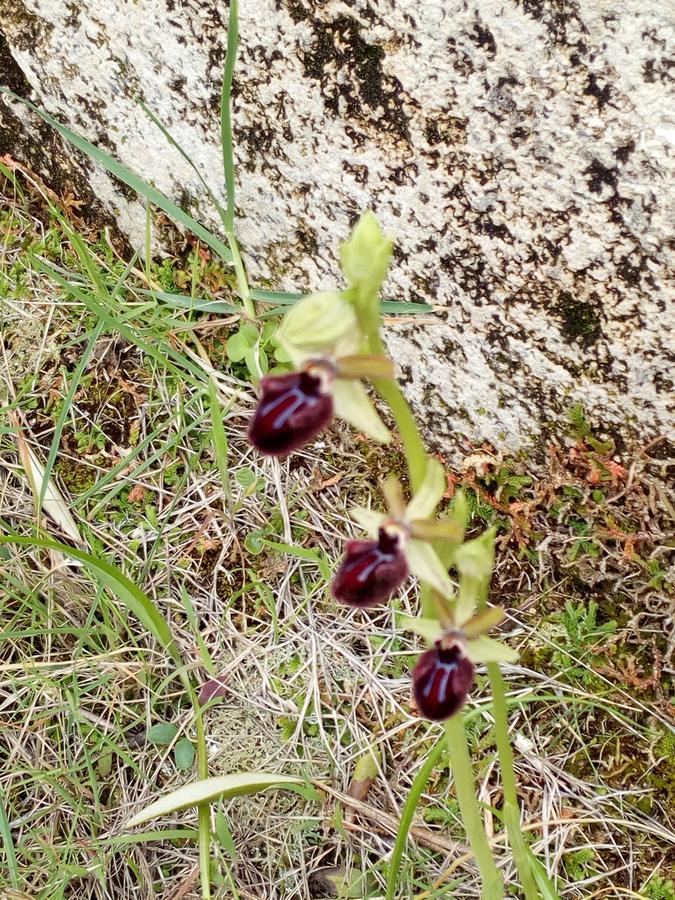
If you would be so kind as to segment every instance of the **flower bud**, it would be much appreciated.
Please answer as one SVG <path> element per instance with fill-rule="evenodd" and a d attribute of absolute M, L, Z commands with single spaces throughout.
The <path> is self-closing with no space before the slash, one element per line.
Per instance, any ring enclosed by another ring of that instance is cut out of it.
<path fill-rule="evenodd" d="M 414 697 L 418 708 L 423 715 L 430 720 L 441 721 L 450 717 L 458 711 L 465 703 L 474 678 L 474 666 L 465 653 L 463 643 L 457 640 L 448 645 L 445 639 L 437 640 L 435 646 L 422 654 L 414 668 L 412 675 Z"/>
<path fill-rule="evenodd" d="M 404 539 L 402 532 L 397 528 L 380 528 L 377 540 L 369 541 L 356 540 L 347 542 L 345 556 L 337 571 L 332 583 L 332 594 L 337 600 L 356 607 L 370 607 L 386 601 L 408 576 L 408 566 L 402 547 Z"/>
<path fill-rule="evenodd" d="M 384 234 L 375 215 L 368 210 L 360 218 L 348 239 L 341 248 L 341 263 L 344 274 L 351 287 L 373 297 L 377 294 L 389 268 L 393 244 L 392 240 Z"/>
<path fill-rule="evenodd" d="M 328 364 L 316 363 L 302 371 L 276 376 L 268 376 L 262 379 L 260 384 L 261 394 L 258 405 L 248 427 L 248 439 L 259 451 L 268 455 L 283 456 L 307 443 L 329 424 L 333 415 L 332 384 L 335 376 Z"/>

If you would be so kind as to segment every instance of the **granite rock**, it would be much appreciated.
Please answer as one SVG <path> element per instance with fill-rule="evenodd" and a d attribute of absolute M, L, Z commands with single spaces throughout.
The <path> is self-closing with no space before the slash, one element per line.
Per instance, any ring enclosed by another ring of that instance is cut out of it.
<path fill-rule="evenodd" d="M 337 249 L 360 211 L 371 207 L 398 241 L 387 296 L 437 305 L 437 316 L 388 325 L 387 340 L 417 411 L 438 446 L 452 452 L 486 441 L 504 452 L 543 443 L 578 401 L 601 430 L 644 442 L 673 426 L 673 254 L 675 125 L 672 0 L 423 0 L 242 0 L 241 41 L 234 100 L 238 227 L 252 279 L 267 278 L 283 289 L 315 290 L 332 287 L 337 277 Z M 213 227 L 218 225 L 198 178 L 142 111 L 138 97 L 154 110 L 223 197 L 217 106 L 228 24 L 225 4 L 193 0 L 0 0 L 0 29 L 5 39 L 4 81 L 116 156 Z M 64 158 L 86 190 L 134 244 L 143 240 L 144 208 L 133 195 L 55 140 L 48 154 L 43 128 L 15 102 L 4 100 L 0 113 L 0 149 L 35 165 L 49 183 Z"/>

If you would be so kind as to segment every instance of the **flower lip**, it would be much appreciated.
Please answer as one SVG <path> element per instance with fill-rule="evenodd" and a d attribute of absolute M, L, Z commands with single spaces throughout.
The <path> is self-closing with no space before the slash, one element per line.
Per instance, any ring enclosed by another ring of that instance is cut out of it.
<path fill-rule="evenodd" d="M 379 530 L 377 540 L 364 541 L 358 540 L 347 542 L 345 555 L 336 573 L 332 583 L 332 594 L 337 600 L 356 607 L 367 607 L 374 606 L 387 600 L 402 583 L 408 575 L 408 566 L 403 550 L 405 539 L 405 532 L 396 524 L 386 523 Z"/>
<path fill-rule="evenodd" d="M 333 415 L 332 385 L 335 377 L 334 370 L 329 360 L 312 360 L 301 370 L 278 376 L 265 376 L 260 383 L 261 395 L 255 412 L 249 424 L 248 431 L 249 440 L 260 452 L 270 455 L 283 456 L 297 449 L 309 441 L 328 425 Z"/>
<path fill-rule="evenodd" d="M 434 721 L 441 721 L 452 716 L 464 705 L 473 682 L 475 667 L 466 654 L 465 643 L 461 636 L 455 633 L 449 633 L 436 641 L 434 647 L 424 652 L 420 657 L 412 673 L 414 697 L 418 708 L 425 717 Z"/>

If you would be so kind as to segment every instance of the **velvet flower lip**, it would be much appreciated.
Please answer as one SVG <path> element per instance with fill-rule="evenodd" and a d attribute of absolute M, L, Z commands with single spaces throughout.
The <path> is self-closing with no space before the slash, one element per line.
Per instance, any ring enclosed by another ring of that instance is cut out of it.
<path fill-rule="evenodd" d="M 305 298 L 295 305 L 285 317 L 277 333 L 279 343 L 286 351 L 296 370 L 285 375 L 264 377 L 261 381 L 259 402 L 248 427 L 248 439 L 262 454 L 283 456 L 298 449 L 313 439 L 330 424 L 333 416 L 343 419 L 369 437 L 383 443 L 389 442 L 391 436 L 372 403 L 360 378 L 390 378 L 394 375 L 392 362 L 384 357 L 358 353 L 363 339 L 352 307 L 339 292 L 326 292 Z"/>
<path fill-rule="evenodd" d="M 259 402 L 248 428 L 249 441 L 261 452 L 270 455 L 283 456 L 299 448 L 311 440 L 329 424 L 333 416 L 332 384 L 334 380 L 334 373 L 329 365 L 315 364 L 301 371 L 275 376 L 267 376 L 261 380 Z"/>
<path fill-rule="evenodd" d="M 408 566 L 404 552 L 405 532 L 398 525 L 380 527 L 376 540 L 368 541 L 353 540 L 346 543 L 345 555 L 333 579 L 331 587 L 333 596 L 338 600 L 354 607 L 370 607 L 386 601 L 404 581 L 408 575 Z"/>
<path fill-rule="evenodd" d="M 412 677 L 414 698 L 419 711 L 427 718 L 433 721 L 441 721 L 450 717 L 460 710 L 465 703 L 473 683 L 475 667 L 472 661 L 467 657 L 462 641 L 457 638 L 449 641 L 438 640 L 433 647 L 422 654 L 413 670 Z"/>

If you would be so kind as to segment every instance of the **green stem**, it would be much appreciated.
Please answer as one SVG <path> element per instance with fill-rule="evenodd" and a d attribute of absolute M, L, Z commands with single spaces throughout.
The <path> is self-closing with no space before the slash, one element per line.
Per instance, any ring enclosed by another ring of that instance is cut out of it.
<path fill-rule="evenodd" d="M 254 303 L 252 299 L 245 269 L 235 234 L 228 231 L 227 236 L 229 246 L 232 253 L 234 267 L 237 281 L 238 291 L 248 317 L 252 319 L 256 319 L 256 313 Z"/>
<path fill-rule="evenodd" d="M 394 900 L 401 860 L 405 849 L 409 832 L 418 802 L 436 765 L 442 754 L 445 746 L 445 738 L 440 738 L 430 751 L 427 758 L 414 779 L 402 810 L 400 821 L 389 867 L 385 900 Z"/>
<path fill-rule="evenodd" d="M 211 836 L 210 805 L 206 803 L 198 806 L 199 858 L 202 900 L 211 900 L 211 877 L 210 864 L 211 854 L 210 850 Z M 202 780 L 208 778 L 208 761 L 204 726 L 202 713 L 198 698 L 192 688 L 190 694 L 194 710 L 196 733 L 198 778 Z"/>
<path fill-rule="evenodd" d="M 482 879 L 482 900 L 503 900 L 504 894 L 501 876 L 497 868 L 487 839 L 477 798 L 474 778 L 463 720 L 461 714 L 456 714 L 445 722 L 445 728 L 447 743 L 457 796 L 464 827 Z"/>
<path fill-rule="evenodd" d="M 404 396 L 397 383 L 392 380 L 376 380 L 374 385 L 379 394 L 388 404 L 396 422 L 403 444 L 409 471 L 411 486 L 413 493 L 417 491 L 423 480 L 426 469 L 427 459 L 426 451 L 420 436 L 416 421 Z M 383 352 L 384 348 L 375 352 Z"/>
<path fill-rule="evenodd" d="M 504 820 L 510 844 L 526 900 L 538 900 L 539 895 L 531 866 L 531 857 L 528 851 L 528 847 L 522 832 L 512 749 L 509 736 L 507 703 L 505 685 L 498 663 L 488 663 L 487 667 L 493 698 L 492 708 L 495 721 L 494 732 L 500 764 L 504 797 Z"/>
<path fill-rule="evenodd" d="M 406 399 L 396 381 L 392 379 L 376 380 L 372 383 L 384 401 L 388 404 L 393 415 L 404 446 L 404 451 L 409 472 L 410 482 L 413 493 L 418 490 L 424 478 L 427 464 L 427 453 L 414 416 Z M 377 329 L 367 334 L 371 353 L 378 355 L 386 355 L 386 350 Z"/>

